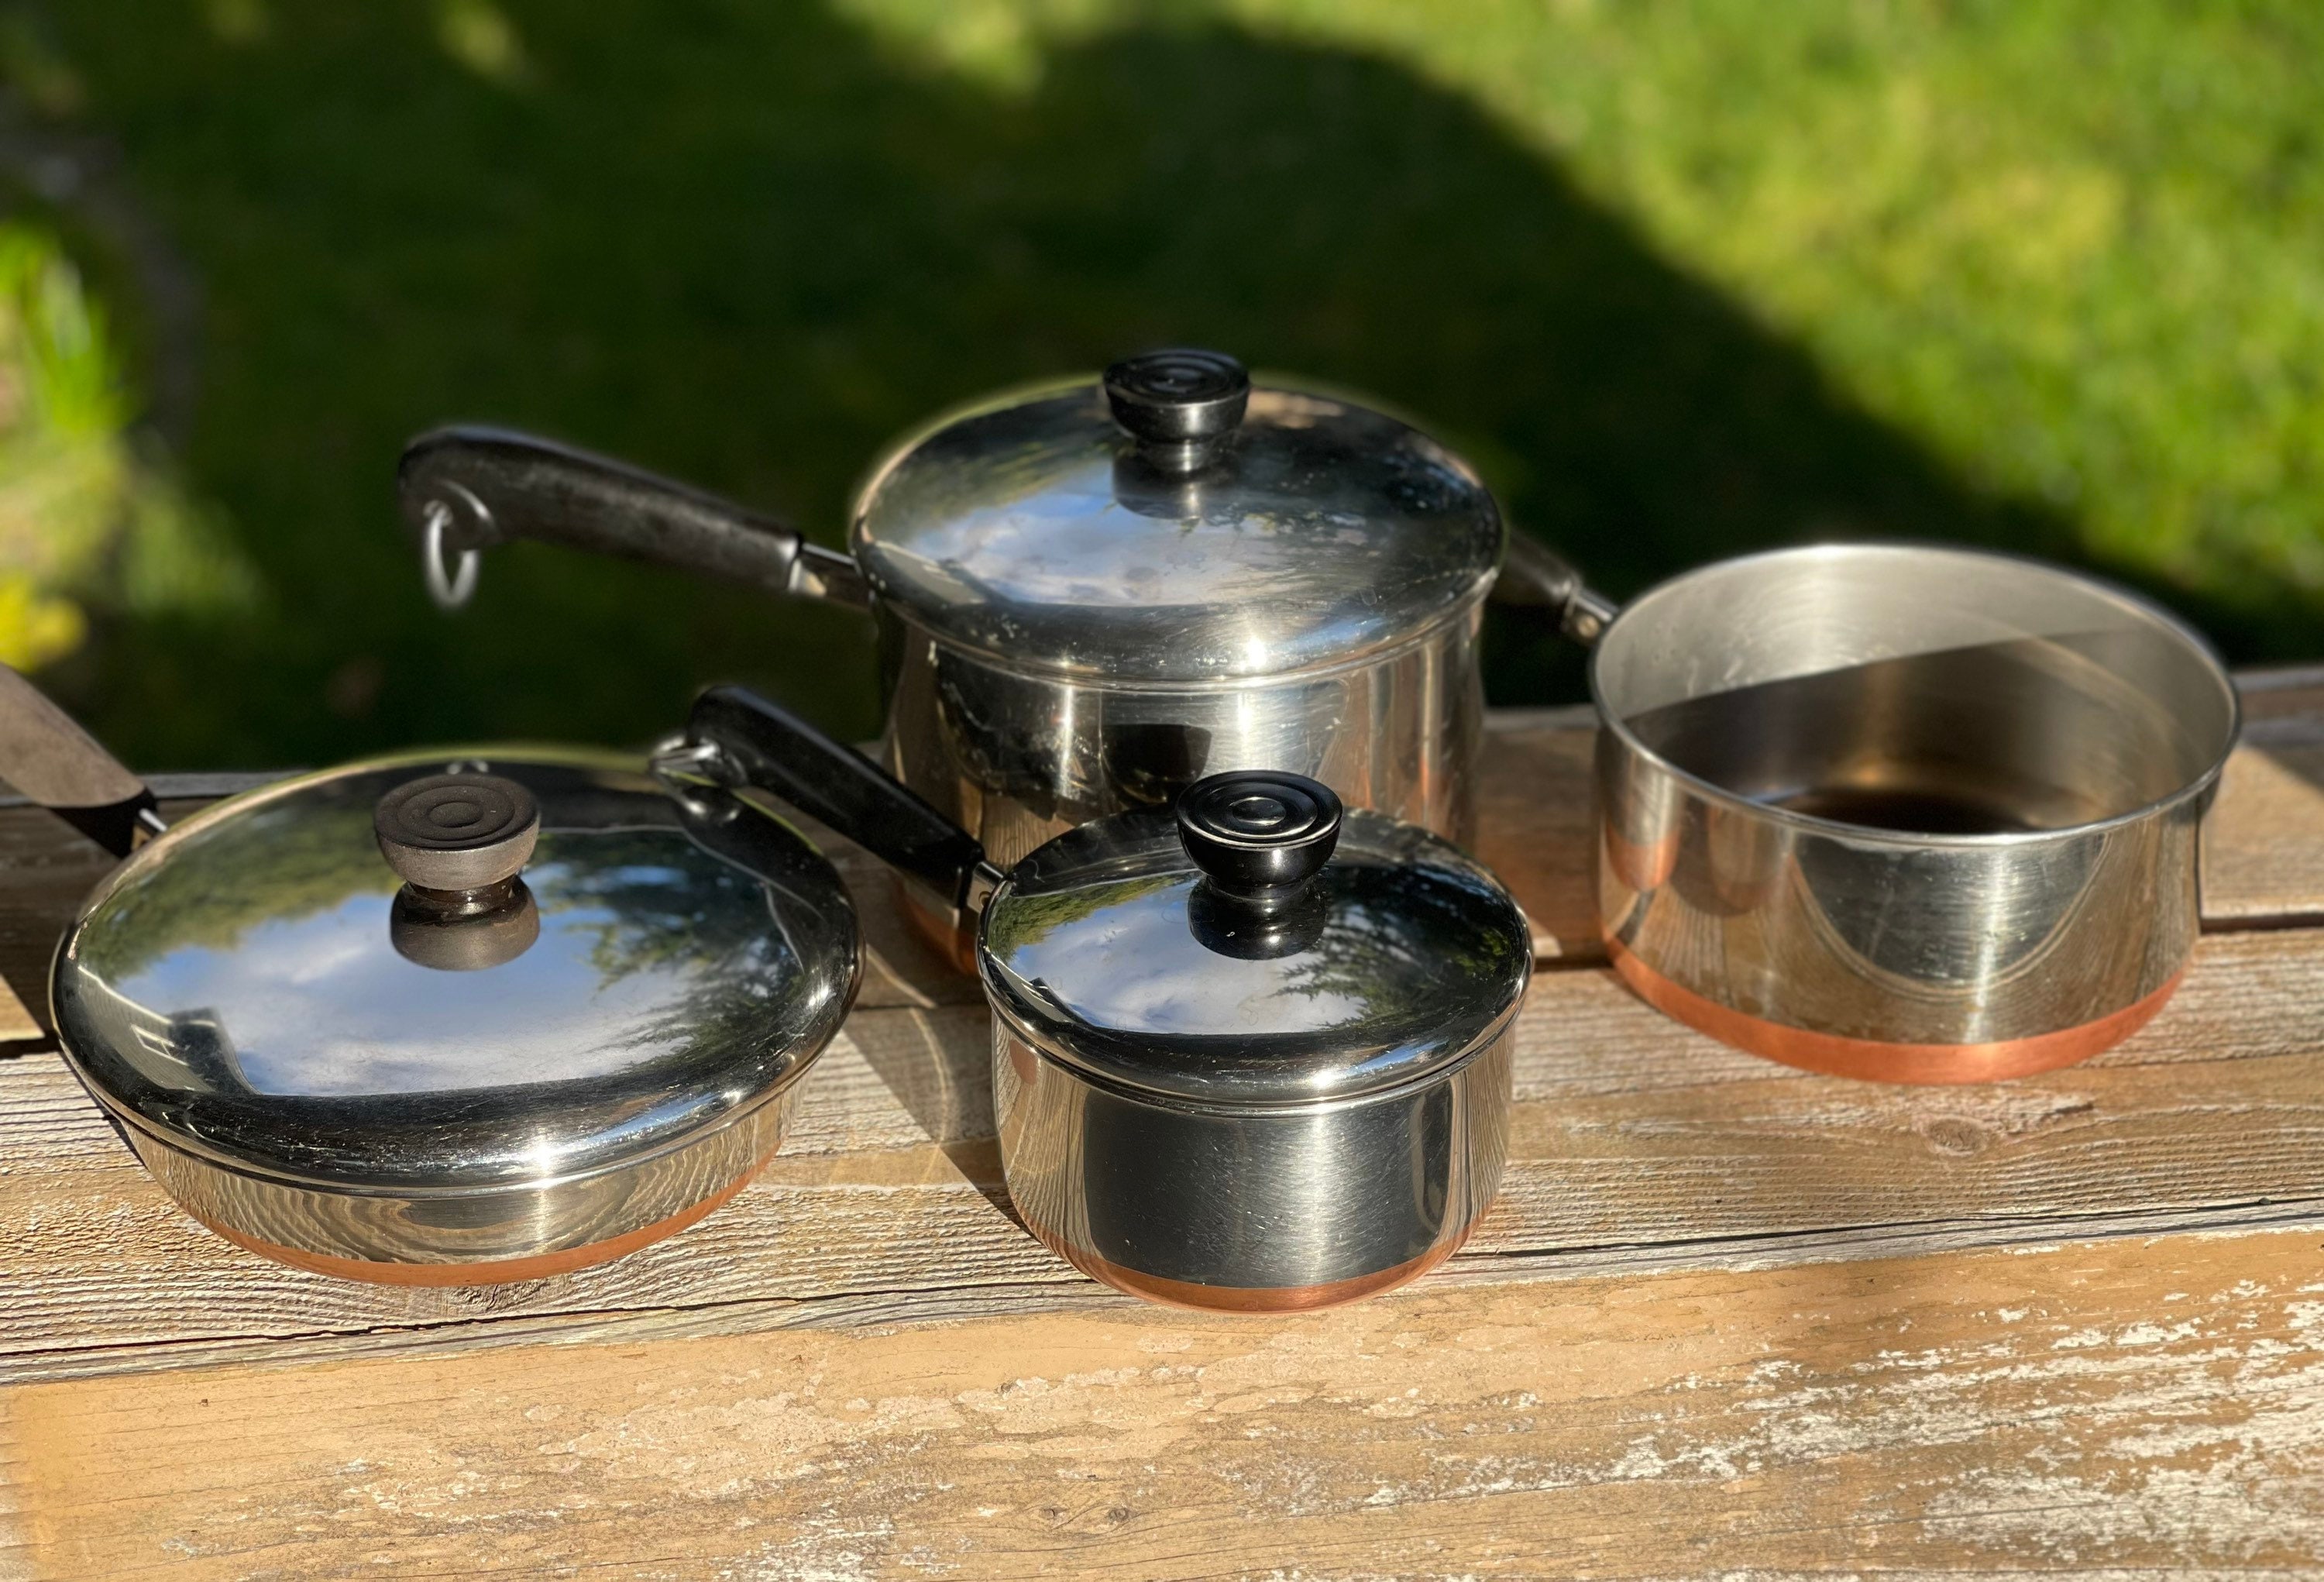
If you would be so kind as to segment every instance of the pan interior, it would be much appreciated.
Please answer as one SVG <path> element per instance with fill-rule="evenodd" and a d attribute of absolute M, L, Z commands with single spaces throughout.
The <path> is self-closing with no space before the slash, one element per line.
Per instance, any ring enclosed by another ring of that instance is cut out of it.
<path fill-rule="evenodd" d="M 1867 545 L 1783 551 L 1710 567 L 1657 587 L 1622 613 L 1593 656 L 1593 684 L 1606 718 L 1654 756 L 1732 795 L 1845 824 L 1927 835 L 1991 835 L 2070 828 L 2128 814 L 2184 791 L 2212 772 L 2232 742 L 2236 722 L 2232 687 L 2207 649 L 2172 619 L 2116 590 L 2038 563 L 1969 551 Z"/>

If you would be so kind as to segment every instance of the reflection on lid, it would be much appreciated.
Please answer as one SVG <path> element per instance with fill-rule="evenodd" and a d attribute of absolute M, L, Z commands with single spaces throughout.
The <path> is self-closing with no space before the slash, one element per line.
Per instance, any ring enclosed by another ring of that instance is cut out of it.
<path fill-rule="evenodd" d="M 830 866 L 780 821 L 719 793 L 680 805 L 642 772 L 530 757 L 493 763 L 540 799 L 544 828 L 523 881 L 539 908 L 540 939 L 518 956 L 473 970 L 443 971 L 400 955 L 388 923 L 400 884 L 376 848 L 370 811 L 383 791 L 441 763 L 402 759 L 305 778 L 197 816 L 131 858 L 100 889 L 59 958 L 52 992 L 60 1038 L 78 1071 L 107 1106 L 152 1133 L 260 1171 L 365 1187 L 460 1187 L 586 1170 L 664 1145 L 753 1106 L 792 1078 L 836 1028 L 855 984 L 859 948 L 852 906 Z"/>
<path fill-rule="evenodd" d="M 1351 811 L 1339 850 L 1309 884 L 1314 913 L 1272 954 L 1224 948 L 1199 914 L 1205 880 L 1191 866 L 1167 815 L 1135 812 L 1082 828 L 1019 865 L 988 911 L 982 935 L 988 982 L 1003 1011 L 1074 1060 L 1139 1086 L 1194 1096 L 1273 1100 L 1362 1091 L 1463 1056 L 1513 1008 L 1529 976 L 1530 941 L 1521 914 L 1491 879 L 1444 843 L 1369 812 Z"/>

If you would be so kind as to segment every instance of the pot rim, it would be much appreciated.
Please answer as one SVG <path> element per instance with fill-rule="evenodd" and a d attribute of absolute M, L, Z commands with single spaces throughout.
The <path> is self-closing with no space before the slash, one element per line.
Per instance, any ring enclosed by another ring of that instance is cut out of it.
<path fill-rule="evenodd" d="M 2175 614 L 2113 581 L 2016 552 L 1918 541 L 1890 540 L 1786 546 L 1722 559 L 1666 578 L 1623 606 L 1591 650 L 1588 683 L 1601 730 L 1610 732 L 1625 748 L 1707 800 L 1748 815 L 1857 844 L 1920 849 L 2001 850 L 2080 838 L 2137 824 L 2209 794 L 2240 742 L 2243 719 L 2241 694 L 2223 660 L 2206 636 Z M 1969 833 L 1896 831 L 1834 819 L 1753 800 L 1676 764 L 1645 743 L 1607 707 L 1600 678 L 1600 657 L 1613 634 L 1668 591 L 1730 568 L 1781 560 L 1808 560 L 1858 554 L 1932 553 L 2021 565 L 2069 580 L 2175 635 L 2207 667 L 2225 692 L 2228 716 L 2220 747 L 2202 771 L 2171 792 L 2106 819 L 2042 829 Z"/>
<path fill-rule="evenodd" d="M 1519 991 L 1503 1013 L 1479 1032 L 1462 1051 L 1423 1070 L 1376 1087 L 1338 1093 L 1316 1099 L 1233 1101 L 1209 1100 L 1132 1082 L 1075 1059 L 1025 1024 L 988 987 L 985 997 L 992 1019 L 1025 1044 L 1040 1059 L 1059 1068 L 1090 1086 L 1112 1096 L 1174 1112 L 1220 1116 L 1295 1116 L 1334 1112 L 1403 1096 L 1434 1087 L 1462 1072 L 1510 1032 L 1528 995 L 1533 968 L 1528 961 Z M 980 970 L 984 961 L 983 946 L 979 943 Z"/>
<path fill-rule="evenodd" d="M 876 595 L 876 607 L 936 645 L 991 671 L 1030 681 L 1078 685 L 1112 694 L 1223 694 L 1263 689 L 1288 683 L 1324 680 L 1343 673 L 1377 667 L 1439 638 L 1447 627 L 1474 615 L 1489 600 L 1499 571 L 1426 624 L 1372 646 L 1312 665 L 1245 676 L 1224 676 L 1187 680 L 1109 677 L 1102 667 L 1070 668 L 1015 661 L 997 651 L 970 644 L 931 628 L 904 602 Z"/>

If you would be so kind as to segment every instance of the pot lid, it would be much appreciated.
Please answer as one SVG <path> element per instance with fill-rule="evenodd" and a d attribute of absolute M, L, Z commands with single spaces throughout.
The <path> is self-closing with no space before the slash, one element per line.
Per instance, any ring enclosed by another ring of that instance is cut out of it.
<path fill-rule="evenodd" d="M 833 869 L 773 816 L 716 790 L 680 801 L 633 764 L 527 749 L 458 759 L 394 757 L 298 778 L 208 808 L 134 854 L 93 894 L 59 950 L 51 991 L 63 1049 L 94 1094 L 124 1122 L 213 1161 L 263 1176 L 329 1189 L 459 1192 L 578 1177 L 679 1145 L 742 1115 L 798 1078 L 838 1026 L 857 985 L 854 912 Z"/>
<path fill-rule="evenodd" d="M 1341 397 L 1250 382 L 1239 363 L 1213 352 L 1158 352 L 1115 365 L 1103 377 L 1033 387 L 951 414 L 908 439 L 875 469 L 860 495 L 851 533 L 857 560 L 878 596 L 937 638 L 1020 667 L 1130 680 L 1198 682 L 1284 674 L 1354 660 L 1421 634 L 1483 597 L 1502 554 L 1503 528 L 1491 495 L 1464 462 L 1403 422 Z"/>
<path fill-rule="evenodd" d="M 1531 973 L 1530 933 L 1517 903 L 1486 871 L 1440 837 L 1376 813 L 1346 810 L 1317 782 L 1277 772 L 1231 772 L 1195 782 L 1171 810 L 1139 810 L 1079 828 L 1044 846 L 1009 874 L 986 908 L 981 930 L 980 971 L 995 1007 L 1047 1051 L 1102 1080 L 1186 1101 L 1269 1107 L 1345 1097 L 1436 1076 L 1481 1050 L 1516 1012 Z"/>

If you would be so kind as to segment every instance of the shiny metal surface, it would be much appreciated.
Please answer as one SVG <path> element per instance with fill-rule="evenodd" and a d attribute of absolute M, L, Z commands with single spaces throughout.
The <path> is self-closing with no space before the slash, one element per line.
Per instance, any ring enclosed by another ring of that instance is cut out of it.
<path fill-rule="evenodd" d="M 2146 1002 L 2148 1014 L 2183 966 L 2197 933 L 2197 826 L 2237 731 L 2236 698 L 2223 669 L 2198 637 L 2154 607 L 2086 578 L 2027 561 L 1961 550 L 1875 546 L 1794 550 L 1722 563 L 1668 582 L 1620 612 L 1592 656 L 1592 683 L 1604 723 L 1600 740 L 1601 916 L 1618 963 L 1655 997 L 1665 984 L 1706 1004 L 1724 1037 L 1760 1027 L 1769 1052 L 1861 1074 L 1944 1080 L 2010 1074 L 2095 1052 L 2073 1036 Z M 1862 1044 L 1785 1044 L 1783 1029 Z"/>
<path fill-rule="evenodd" d="M 1513 1035 L 1504 1022 L 1468 1060 L 1419 1082 L 1339 1102 L 1270 1110 L 1193 1108 L 1103 1086 L 1045 1055 L 1025 1029 L 994 1020 L 994 1095 L 1002 1157 L 1011 1198 L 1029 1226 L 1080 1268 L 1138 1294 L 1234 1310 L 1295 1310 L 1368 1295 L 1424 1271 L 1463 1239 L 1496 1194 L 1506 1158 Z"/>
<path fill-rule="evenodd" d="M 383 1263 L 493 1261 L 601 1241 L 665 1219 L 734 1180 L 779 1141 L 784 1096 L 835 1030 L 853 995 L 860 963 L 853 912 L 835 874 L 785 825 L 711 789 L 683 801 L 619 761 L 529 752 L 456 760 L 456 767 L 514 780 L 539 802 L 541 830 L 521 884 L 536 913 L 531 940 L 501 961 L 412 959 L 395 938 L 399 884 L 374 838 L 374 804 L 398 783 L 456 766 L 442 756 L 387 758 L 284 782 L 208 809 L 140 850 L 92 894 L 60 949 L 51 987 L 61 1041 L 77 1073 L 189 1207 L 226 1229 L 278 1246 Z"/>
<path fill-rule="evenodd" d="M 1347 812 L 1334 855 L 1303 888 L 1274 954 L 1248 955 L 1220 924 L 1238 908 L 1190 859 L 1176 819 L 1158 810 L 1120 816 L 1062 836 L 1012 869 L 986 909 L 980 934 L 982 983 L 997 1013 L 1047 1054 L 1111 1087 L 1236 1110 L 1300 1107 L 1411 1084 L 1472 1056 L 1516 1012 L 1530 974 L 1531 941 L 1520 911 L 1487 872 L 1429 833 L 1360 810 Z"/>
<path fill-rule="evenodd" d="M 1128 358 L 1097 375 L 1009 392 L 937 419 L 891 449 L 860 491 L 851 518 L 852 561 L 819 550 L 767 514 L 548 440 L 474 428 L 422 435 L 408 448 L 400 476 L 406 516 L 442 597 L 468 587 L 483 546 L 532 537 L 872 608 L 880 629 L 887 763 L 916 791 L 976 835 L 1004 865 L 1078 822 L 1159 802 L 1206 769 L 1264 766 L 1324 777 L 1346 798 L 1465 841 L 1481 709 L 1475 637 L 1506 541 L 1496 504 L 1468 466 L 1403 422 L 1341 396 L 1251 384 L 1231 356 L 1184 347 Z M 1571 567 L 1530 543 L 1501 573 L 1496 597 L 1539 606 L 1575 632 L 1594 634 L 1600 619 Z M 910 913 L 938 943 L 965 958 L 965 934 L 915 899 Z"/>
<path fill-rule="evenodd" d="M 1129 809 L 1158 806 L 1205 772 L 1262 767 L 1307 774 L 1332 785 L 1350 806 L 1370 808 L 1464 842 L 1473 834 L 1473 768 L 1481 740 L 1483 700 L 1474 647 L 1482 611 L 1473 606 L 1405 646 L 1360 663 L 1298 676 L 1211 687 L 1135 686 L 1016 671 L 939 642 L 883 605 L 879 612 L 890 708 L 881 754 L 892 772 L 981 841 L 995 862 L 1007 867 L 1062 831 Z"/>
<path fill-rule="evenodd" d="M 994 1012 L 994 1087 L 1002 1161 L 1012 1200 L 1037 1234 L 1084 1271 L 1140 1296 L 1228 1309 L 1296 1309 L 1354 1299 L 1416 1275 L 1457 1245 L 1497 1189 L 1506 1149 L 1510 1030 L 1531 972 L 1530 938 L 1521 912 L 1490 876 L 1437 837 L 1370 812 L 1348 810 L 1332 858 L 1252 935 L 1241 902 L 1196 869 L 1168 812 L 1129 813 L 1060 837 L 1013 869 L 987 908 L 980 932 L 980 973 Z"/>
<path fill-rule="evenodd" d="M 601 1261 L 596 1251 L 677 1220 L 680 1229 L 690 1211 L 730 1193 L 779 1148 L 800 1091 L 793 1082 L 733 1120 L 668 1148 L 589 1174 L 457 1193 L 355 1192 L 242 1173 L 131 1125 L 123 1128 L 141 1161 L 181 1207 L 213 1229 L 276 1257 L 300 1255 L 377 1267 L 327 1272 L 400 1283 L 471 1283 L 479 1266 L 549 1263 L 569 1269 Z M 540 1277 L 530 1270 L 492 1272 L 493 1279 Z"/>
<path fill-rule="evenodd" d="M 1183 474 L 1153 466 L 1116 424 L 1097 384 L 1077 381 L 1011 393 L 943 419 L 908 439 L 875 468 L 858 499 L 850 541 L 877 597 L 928 635 L 1007 669 L 1127 683 L 1232 681 L 1343 665 L 1412 642 L 1482 600 L 1502 554 L 1502 526 L 1491 496 L 1463 463 L 1398 421 L 1335 398 L 1263 386 L 1251 389 L 1245 416 L 1203 467 Z"/>
<path fill-rule="evenodd" d="M 1530 977 L 1530 931 L 1517 904 L 1489 874 L 1440 837 L 1344 804 L 1330 787 L 1286 772 L 1227 772 L 1195 781 L 1174 807 L 1135 810 L 1079 828 L 1037 849 L 982 893 L 987 853 L 908 788 L 778 705 L 731 686 L 697 698 L 682 743 L 661 758 L 674 778 L 752 787 L 779 797 L 953 904 L 982 905 L 975 955 L 992 1013 L 1003 1172 L 1031 1227 L 1085 1270 L 1130 1291 L 1199 1305 L 1307 1307 L 1355 1297 L 1416 1273 L 1452 1246 L 1498 1182 L 1509 1076 L 1503 1046 Z"/>

